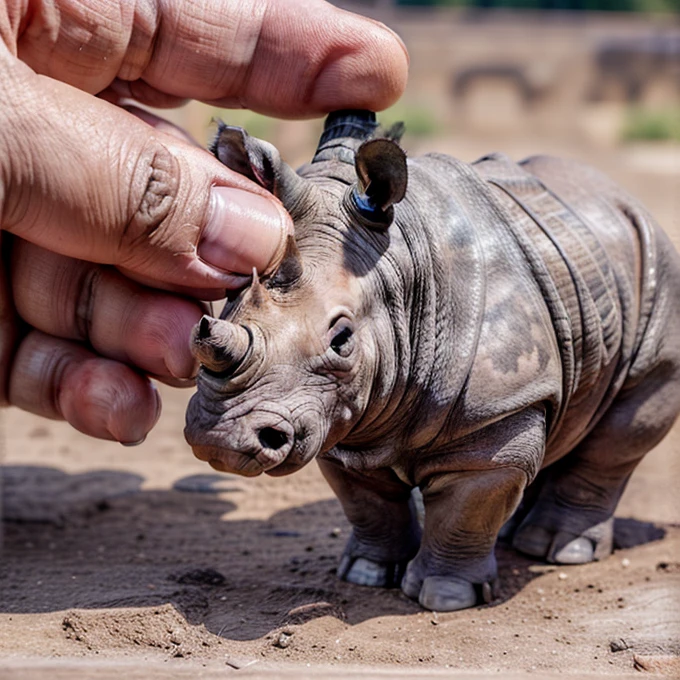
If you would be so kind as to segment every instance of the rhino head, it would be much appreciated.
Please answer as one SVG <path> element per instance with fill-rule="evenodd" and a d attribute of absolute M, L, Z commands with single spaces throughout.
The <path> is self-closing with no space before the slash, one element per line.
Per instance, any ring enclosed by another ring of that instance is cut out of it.
<path fill-rule="evenodd" d="M 392 136 L 375 138 L 376 119 L 372 113 L 355 111 L 330 114 L 313 161 L 296 173 L 281 160 L 274 146 L 248 136 L 242 129 L 221 124 L 211 150 L 226 165 L 268 189 L 278 197 L 294 219 L 295 237 L 290 236 L 277 268 L 265 277 L 254 271 L 251 285 L 227 302 L 219 320 L 205 315 L 193 331 L 192 349 L 200 364 L 196 392 L 188 408 L 185 435 L 196 456 L 216 469 L 251 476 L 266 472 L 273 475 L 288 474 L 344 439 L 366 415 L 369 406 L 387 387 L 375 384 L 383 361 L 394 358 L 390 343 L 391 324 L 379 303 L 381 293 L 369 274 L 389 244 L 389 227 L 394 217 L 394 205 L 405 196 L 407 177 L 405 154 Z"/>

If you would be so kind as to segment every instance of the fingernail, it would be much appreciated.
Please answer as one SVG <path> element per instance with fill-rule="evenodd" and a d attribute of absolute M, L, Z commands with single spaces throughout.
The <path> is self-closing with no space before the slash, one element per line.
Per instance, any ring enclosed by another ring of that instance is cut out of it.
<path fill-rule="evenodd" d="M 153 425 L 157 423 L 161 415 L 162 409 L 162 401 L 159 390 L 155 384 L 152 382 L 150 383 L 155 400 L 155 417 Z"/>
<path fill-rule="evenodd" d="M 208 221 L 203 231 L 198 248 L 198 256 L 209 264 L 222 270 L 238 274 L 249 274 L 254 266 L 261 272 L 265 271 L 280 249 L 289 230 L 290 219 L 283 207 L 264 197 L 245 191 L 228 187 L 213 187 L 211 194 L 211 205 Z"/>
<path fill-rule="evenodd" d="M 162 408 L 162 402 L 160 394 L 155 384 L 151 381 L 150 385 L 154 401 L 154 419 L 150 429 L 157 423 L 160 417 Z M 125 447 L 135 447 L 144 443 L 148 435 L 148 432 L 138 439 L 131 441 L 125 441 L 119 440 L 120 444 Z"/>
<path fill-rule="evenodd" d="M 146 439 L 146 434 L 145 436 L 138 440 L 134 442 L 120 442 L 121 445 L 125 447 L 135 447 L 140 445 L 144 443 Z"/>

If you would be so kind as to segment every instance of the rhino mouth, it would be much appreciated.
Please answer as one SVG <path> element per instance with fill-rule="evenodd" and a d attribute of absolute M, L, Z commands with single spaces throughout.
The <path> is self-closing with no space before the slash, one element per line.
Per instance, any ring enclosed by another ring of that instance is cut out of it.
<path fill-rule="evenodd" d="M 285 459 L 279 461 L 268 459 L 263 460 L 262 456 L 256 455 L 252 456 L 242 452 L 220 447 L 200 446 L 192 447 L 194 454 L 197 458 L 206 462 L 218 471 L 237 474 L 249 477 L 259 476 L 263 473 L 272 474 L 277 468 L 285 463 Z"/>
<path fill-rule="evenodd" d="M 220 408 L 210 411 L 206 408 L 206 400 L 199 390 L 191 399 L 186 412 L 185 437 L 197 458 L 208 463 L 216 470 L 247 476 L 257 476 L 264 473 L 274 476 L 283 476 L 303 467 L 321 451 L 328 434 L 327 420 L 318 409 L 307 403 L 292 409 L 283 401 L 265 400 L 235 400 L 228 404 L 223 401 Z"/>
<path fill-rule="evenodd" d="M 316 437 L 307 436 L 308 430 L 303 426 L 294 427 L 289 420 L 279 418 L 273 421 L 270 417 L 266 423 L 255 414 L 254 417 L 223 422 L 210 429 L 204 429 L 189 420 L 185 429 L 185 437 L 197 458 L 209 463 L 213 468 L 220 471 L 239 474 L 245 476 L 256 476 L 265 473 L 275 476 L 282 476 L 290 473 L 307 464 L 321 449 L 321 443 L 316 441 Z"/>

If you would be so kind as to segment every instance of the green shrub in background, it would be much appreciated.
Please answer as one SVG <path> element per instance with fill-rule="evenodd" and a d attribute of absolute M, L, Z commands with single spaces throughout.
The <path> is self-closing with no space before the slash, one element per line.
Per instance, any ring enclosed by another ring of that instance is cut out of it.
<path fill-rule="evenodd" d="M 439 132 L 439 125 L 434 115 L 427 108 L 399 103 L 385 111 L 378 113 L 377 116 L 379 122 L 384 128 L 388 128 L 395 123 L 399 122 L 403 122 L 405 126 L 406 135 L 417 137 L 426 137 L 431 136 Z"/>
<path fill-rule="evenodd" d="M 404 122 L 407 135 L 415 137 L 424 137 L 431 136 L 439 132 L 439 126 L 435 118 L 427 108 L 398 103 L 385 111 L 377 113 L 378 122 L 386 129 L 397 122 Z M 276 143 L 276 131 L 277 119 L 272 118 L 245 110 L 235 110 L 216 108 L 211 112 L 214 119 L 221 119 L 227 124 L 243 127 L 252 136 Z M 322 122 L 320 118 L 315 124 L 310 121 L 310 131 L 315 141 L 319 138 Z"/>
<path fill-rule="evenodd" d="M 680 106 L 664 109 L 654 109 L 634 108 L 627 113 L 622 133 L 623 141 L 680 141 Z"/>

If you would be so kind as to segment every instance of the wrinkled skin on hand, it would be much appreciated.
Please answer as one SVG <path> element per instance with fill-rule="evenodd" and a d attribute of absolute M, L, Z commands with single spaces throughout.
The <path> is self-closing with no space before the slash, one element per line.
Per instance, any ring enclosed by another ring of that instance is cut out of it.
<path fill-rule="evenodd" d="M 228 302 L 220 319 L 204 317 L 194 330 L 193 351 L 200 364 L 197 393 L 188 407 L 185 434 L 196 456 L 218 469 L 247 475 L 291 473 L 316 457 L 354 529 L 337 571 L 342 578 L 361 585 L 396 586 L 430 610 L 454 610 L 493 600 L 497 571 L 493 548 L 501 530 L 519 551 L 553 562 L 569 564 L 604 558 L 612 549 L 612 516 L 634 466 L 668 431 L 680 410 L 680 257 L 644 209 L 607 178 L 580 164 L 539 156 L 516 164 L 502 155 L 491 155 L 470 166 L 438 153 L 408 160 L 391 133 L 381 138 L 369 112 L 353 111 L 330 115 L 314 160 L 296 174 L 281 161 L 274 147 L 222 125 L 212 150 L 221 161 L 276 194 L 295 220 L 295 239 L 290 238 L 280 267 L 270 275 L 253 274 L 252 285 Z M 425 512 L 422 530 L 416 520 L 412 490 L 421 491 Z"/>
<path fill-rule="evenodd" d="M 258 184 L 224 166 L 168 123 L 131 105 L 129 100 L 156 107 L 174 107 L 192 98 L 219 106 L 244 107 L 283 118 L 309 117 L 347 106 L 387 107 L 394 102 L 405 88 L 408 60 L 403 44 L 390 29 L 317 0 L 204 0 L 10 0 L 0 5 L 0 219 L 3 266 L 0 272 L 0 404 L 11 404 L 50 418 L 63 418 L 85 433 L 130 444 L 141 441 L 159 417 L 160 401 L 148 376 L 179 385 L 191 381 L 197 368 L 186 341 L 204 309 L 198 301 L 223 298 L 226 290 L 242 286 L 254 265 L 264 274 L 278 266 L 292 223 L 280 202 Z"/>

